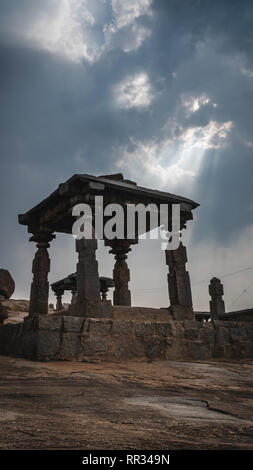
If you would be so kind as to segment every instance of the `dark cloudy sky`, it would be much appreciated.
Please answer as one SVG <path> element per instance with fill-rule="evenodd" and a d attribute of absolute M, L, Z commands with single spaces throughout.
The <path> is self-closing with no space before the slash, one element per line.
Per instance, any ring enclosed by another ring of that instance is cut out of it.
<path fill-rule="evenodd" d="M 221 276 L 224 282 L 226 307 L 231 310 L 253 306 L 253 187 L 253 1 L 242 0 L 0 0 L 0 73 L 1 239 L 1 266 L 10 270 L 16 282 L 15 298 L 28 297 L 34 247 L 29 242 L 25 227 L 18 225 L 17 214 L 28 210 L 74 173 L 98 174 L 122 171 L 126 177 L 133 179 L 141 185 L 176 193 L 194 199 L 202 205 L 195 212 L 195 221 L 190 223 L 187 238 L 189 262 L 195 309 L 208 309 L 208 281 L 213 275 Z M 159 243 L 154 241 L 142 241 L 129 257 L 134 304 L 161 306 L 168 304 L 166 288 L 166 267 Z M 52 261 L 51 282 L 74 270 L 76 260 L 72 237 L 60 235 L 52 244 L 50 254 Z M 112 258 L 101 245 L 98 254 L 100 274 L 111 275 Z"/>

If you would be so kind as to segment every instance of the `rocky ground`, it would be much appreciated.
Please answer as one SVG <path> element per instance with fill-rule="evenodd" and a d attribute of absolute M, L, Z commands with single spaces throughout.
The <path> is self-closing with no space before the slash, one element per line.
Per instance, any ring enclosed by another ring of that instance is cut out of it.
<path fill-rule="evenodd" d="M 96 363 L 73 362 L 35 363 L 21 359 L 2 357 L 0 359 L 0 421 L 2 430 L 0 440 L 1 449 L 182 449 L 253 449 L 253 362 L 241 363 L 203 362 L 199 363 L 185 362 L 144 362 Z"/>

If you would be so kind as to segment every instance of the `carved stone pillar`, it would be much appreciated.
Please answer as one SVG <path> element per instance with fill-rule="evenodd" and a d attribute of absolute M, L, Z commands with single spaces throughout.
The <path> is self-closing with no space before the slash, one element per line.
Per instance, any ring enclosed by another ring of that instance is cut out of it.
<path fill-rule="evenodd" d="M 127 258 L 127 253 L 132 250 L 130 249 L 131 243 L 126 239 L 121 240 L 117 239 L 110 242 L 110 245 L 112 248 L 110 252 L 115 255 L 115 260 L 116 260 L 113 272 L 113 277 L 115 288 L 113 295 L 114 305 L 131 306 L 131 294 L 128 288 L 128 283 L 130 280 L 130 274 L 126 260 Z"/>
<path fill-rule="evenodd" d="M 107 301 L 107 296 L 108 292 L 111 287 L 114 287 L 114 283 L 113 279 L 106 277 L 101 277 L 99 278 L 100 282 L 100 285 L 101 299 L 103 302 Z"/>
<path fill-rule="evenodd" d="M 29 240 L 37 243 L 37 247 L 38 249 L 35 255 L 33 262 L 32 270 L 33 274 L 33 280 L 31 285 L 30 298 L 29 311 L 29 315 L 32 316 L 38 314 L 48 314 L 48 299 L 49 291 L 48 274 L 50 270 L 50 260 L 49 255 L 47 250 L 50 246 L 50 241 L 56 236 L 50 233 L 40 232 L 42 233 L 34 234 Z"/>
<path fill-rule="evenodd" d="M 56 311 L 59 311 L 63 309 L 62 299 L 63 293 L 64 295 L 64 290 L 57 290 L 59 291 L 55 291 L 56 299 L 57 299 L 56 306 Z"/>
<path fill-rule="evenodd" d="M 220 317 L 218 316 L 225 314 L 225 305 L 223 300 L 222 297 L 224 293 L 223 286 L 221 282 L 218 278 L 215 277 L 211 279 L 209 287 L 209 292 L 211 297 L 210 306 L 210 314 L 212 319 L 216 320 Z"/>
<path fill-rule="evenodd" d="M 76 282 L 77 294 L 75 302 L 71 303 L 71 313 L 80 316 L 87 316 L 89 311 L 89 305 L 93 305 L 100 301 L 100 288 L 98 270 L 98 264 L 96 259 L 97 239 L 83 239 L 76 240 L 76 250 L 78 254 L 77 273 L 77 280 Z M 97 306 L 98 310 L 99 306 Z"/>
<path fill-rule="evenodd" d="M 186 270 L 187 255 L 185 246 L 181 242 L 177 250 L 165 250 L 166 262 L 169 268 L 168 281 L 168 286 L 170 302 L 170 312 L 172 313 L 175 320 L 194 319 L 194 314 L 192 304 L 192 298 L 190 280 L 189 274 Z"/>

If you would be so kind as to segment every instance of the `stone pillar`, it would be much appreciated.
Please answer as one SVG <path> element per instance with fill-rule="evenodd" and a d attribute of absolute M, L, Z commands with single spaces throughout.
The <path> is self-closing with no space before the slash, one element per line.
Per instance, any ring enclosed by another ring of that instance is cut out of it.
<path fill-rule="evenodd" d="M 78 254 L 77 273 L 77 282 L 76 280 L 77 296 L 74 302 L 71 304 L 70 309 L 72 314 L 80 316 L 87 316 L 89 312 L 89 306 L 93 305 L 94 309 L 99 309 L 99 306 L 95 307 L 94 306 L 100 301 L 100 288 L 98 270 L 98 264 L 96 259 L 97 239 L 86 239 L 82 238 L 81 240 L 76 239 L 76 250 Z"/>
<path fill-rule="evenodd" d="M 59 311 L 63 309 L 62 299 L 62 295 L 63 297 L 64 291 L 62 290 L 57 290 L 59 291 L 55 291 L 56 299 L 57 299 L 56 306 L 56 311 Z"/>
<path fill-rule="evenodd" d="M 211 318 L 215 320 L 219 319 L 219 315 L 221 315 L 225 314 L 225 305 L 223 300 L 222 297 L 224 293 L 223 286 L 221 282 L 218 278 L 215 277 L 211 279 L 209 287 L 209 292 L 211 297 L 210 306 L 210 312 Z"/>
<path fill-rule="evenodd" d="M 77 289 L 75 288 L 74 287 L 71 291 L 72 296 L 71 299 L 71 304 L 75 304 L 77 300 Z"/>
<path fill-rule="evenodd" d="M 29 239 L 37 243 L 37 247 L 38 249 L 35 255 L 33 262 L 32 270 L 33 274 L 33 280 L 31 286 L 30 296 L 29 313 L 29 317 L 38 314 L 48 314 L 48 299 L 49 291 L 48 274 L 50 270 L 50 260 L 47 248 L 51 247 L 49 242 L 56 236 L 50 233 L 40 232 L 42 233 L 35 234 Z"/>
<path fill-rule="evenodd" d="M 101 288 L 101 299 L 102 301 L 106 301 L 107 300 L 107 296 L 109 289 L 106 285 L 103 285 Z"/>
<path fill-rule="evenodd" d="M 130 280 L 130 274 L 126 260 L 127 258 L 127 253 L 132 250 L 130 249 L 131 243 L 126 239 L 119 240 L 118 238 L 114 240 L 109 243 L 112 248 L 110 252 L 115 255 L 115 264 L 113 272 L 113 277 L 115 288 L 113 296 L 114 305 L 131 306 L 131 294 L 128 288 L 128 283 Z"/>
<path fill-rule="evenodd" d="M 170 306 L 169 309 L 172 314 L 174 319 L 177 320 L 194 319 L 194 315 L 192 303 L 192 298 L 190 280 L 189 274 L 186 270 L 187 257 L 186 248 L 181 241 L 177 250 L 165 250 L 166 262 L 169 268 L 168 281 L 168 286 L 170 302 Z"/>

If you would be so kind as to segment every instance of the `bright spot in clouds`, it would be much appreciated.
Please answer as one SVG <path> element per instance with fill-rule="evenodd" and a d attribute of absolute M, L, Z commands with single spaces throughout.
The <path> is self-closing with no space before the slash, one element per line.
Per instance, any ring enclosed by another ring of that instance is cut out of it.
<path fill-rule="evenodd" d="M 202 106 L 209 104 L 213 107 L 217 107 L 217 103 L 211 103 L 210 99 L 207 95 L 203 94 L 197 97 L 192 96 L 187 98 L 188 97 L 183 96 L 182 99 L 182 103 L 185 108 L 186 108 L 188 116 L 189 115 L 199 110 Z"/>
<path fill-rule="evenodd" d="M 69 60 L 76 62 L 83 58 L 91 62 L 94 61 L 98 53 L 96 43 L 90 40 L 89 29 L 97 22 L 87 7 L 87 2 L 82 0 L 61 0 L 57 5 L 56 11 L 42 12 L 37 20 L 26 34 L 28 39 L 36 41 L 41 47 L 53 53 L 65 56 Z"/>
<path fill-rule="evenodd" d="M 172 139 L 166 138 L 160 141 L 153 139 L 143 142 L 130 139 L 134 149 L 130 151 L 127 147 L 122 148 L 120 152 L 122 158 L 118 161 L 118 165 L 121 169 L 130 171 L 132 177 L 138 178 L 153 186 L 166 187 L 168 191 L 174 190 L 178 185 L 183 183 L 185 188 L 191 186 L 196 176 L 198 176 L 200 167 L 205 154 L 206 150 L 220 148 L 225 144 L 225 140 L 232 127 L 232 121 L 220 123 L 216 121 L 210 121 L 206 126 L 190 127 L 182 131 L 180 135 Z"/>
<path fill-rule="evenodd" d="M 151 14 L 150 9 L 152 1 L 150 0 L 137 0 L 139 1 L 133 0 L 113 0 L 111 1 L 115 19 L 115 24 L 114 29 L 119 29 L 133 23 L 132 22 L 136 19 L 142 15 Z"/>
<path fill-rule="evenodd" d="M 219 149 L 222 145 L 232 127 L 232 121 L 220 123 L 216 121 L 210 121 L 206 126 L 190 127 L 185 130 L 180 136 L 180 139 L 184 142 L 187 149 L 197 148 L 208 149 Z"/>
<path fill-rule="evenodd" d="M 55 8 L 48 10 L 43 8 L 36 19 L 19 33 L 28 40 L 38 44 L 38 46 L 50 52 L 61 55 L 70 61 L 77 62 L 85 60 L 92 63 L 98 60 L 104 52 L 114 48 L 120 48 L 125 52 L 129 52 L 138 48 L 151 33 L 149 29 L 140 24 L 136 21 L 140 16 L 145 15 L 151 16 L 151 0 L 114 0 L 105 2 L 100 0 L 54 0 Z M 108 19 L 108 8 L 112 12 Z"/>
<path fill-rule="evenodd" d="M 117 103 L 120 107 L 124 109 L 137 108 L 147 108 L 150 104 L 153 98 L 151 87 L 148 76 L 145 72 L 137 74 L 133 76 L 129 76 L 124 79 L 114 87 L 114 91 L 115 99 Z"/>

